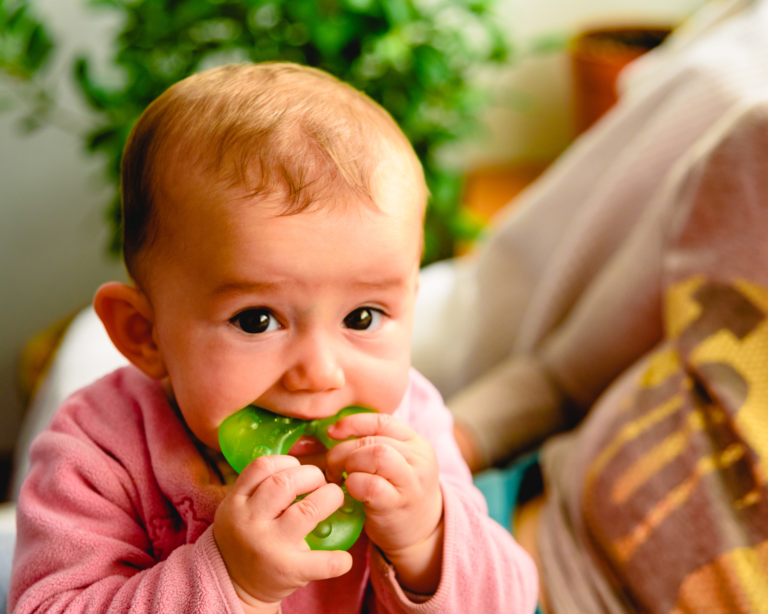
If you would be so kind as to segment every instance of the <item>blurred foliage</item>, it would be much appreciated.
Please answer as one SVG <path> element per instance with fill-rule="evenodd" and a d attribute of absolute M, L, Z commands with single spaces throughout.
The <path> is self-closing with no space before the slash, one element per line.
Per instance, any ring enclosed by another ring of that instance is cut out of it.
<path fill-rule="evenodd" d="M 482 66 L 507 60 L 511 48 L 491 9 L 494 0 L 88 0 L 94 8 L 120 12 L 126 21 L 118 37 L 113 63 L 124 74 L 121 86 L 109 85 L 95 76 L 91 59 L 78 56 L 73 67 L 77 82 L 99 123 L 86 135 L 88 150 L 106 156 L 109 179 L 118 186 L 122 149 L 132 126 L 145 107 L 171 84 L 197 71 L 230 62 L 284 60 L 320 67 L 362 90 L 387 109 L 408 136 L 424 166 L 431 197 L 425 227 L 425 264 L 451 256 L 456 242 L 470 240 L 479 232 L 479 226 L 460 204 L 462 185 L 460 173 L 440 163 L 439 148 L 472 136 L 478 128 L 477 119 L 488 99 L 487 92 L 472 82 L 472 75 Z M 0 60 L 3 72 L 28 80 L 43 69 L 52 43 L 43 26 L 29 17 L 26 0 L 0 0 Z M 113 229 L 111 251 L 120 253 L 120 211 L 119 196 L 109 205 L 108 217 Z M 28 115 L 41 120 L 44 104 Z"/>
<path fill-rule="evenodd" d="M 45 67 L 53 49 L 51 37 L 45 27 L 34 18 L 25 1 L 0 0 L 0 72 L 13 87 L 17 96 L 25 102 L 26 112 L 22 119 L 21 125 L 24 130 L 31 131 L 38 127 L 45 121 L 53 104 L 52 99 L 44 88 L 36 85 L 36 77 Z M 14 108 L 15 98 L 6 93 L 0 96 L 0 110 Z"/>

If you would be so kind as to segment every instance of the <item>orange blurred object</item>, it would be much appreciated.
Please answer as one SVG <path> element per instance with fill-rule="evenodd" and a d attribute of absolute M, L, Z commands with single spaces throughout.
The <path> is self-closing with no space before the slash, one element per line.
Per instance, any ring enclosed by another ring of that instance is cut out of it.
<path fill-rule="evenodd" d="M 485 226 L 494 215 L 537 178 L 547 168 L 548 162 L 514 162 L 506 164 L 485 167 L 470 172 L 466 175 L 462 201 L 472 214 Z M 455 255 L 463 255 L 470 251 L 472 243 L 461 242 L 456 246 Z"/>
<path fill-rule="evenodd" d="M 547 163 L 525 162 L 517 162 L 478 169 L 468 173 L 465 179 L 463 202 L 484 224 L 490 221 L 493 215 L 539 176 L 546 169 Z"/>
<path fill-rule="evenodd" d="M 648 51 L 661 44 L 671 32 L 671 28 L 661 27 L 617 27 L 586 31 L 575 38 L 571 46 L 570 52 L 573 80 L 573 99 L 575 127 L 577 134 L 581 134 L 600 118 L 617 101 L 616 80 L 621 70 L 628 64 Z"/>

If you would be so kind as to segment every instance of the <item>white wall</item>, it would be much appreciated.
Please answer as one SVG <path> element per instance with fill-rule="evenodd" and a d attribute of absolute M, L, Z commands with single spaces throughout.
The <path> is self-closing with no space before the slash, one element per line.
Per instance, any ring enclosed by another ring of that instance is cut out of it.
<path fill-rule="evenodd" d="M 18 355 L 26 339 L 70 312 L 87 304 L 100 282 L 125 276 L 121 265 L 104 256 L 105 228 L 102 219 L 103 204 L 109 197 L 101 177 L 100 161 L 84 155 L 78 138 L 49 127 L 30 137 L 19 135 L 15 129 L 15 115 L 0 115 L 0 336 L 0 452 L 11 449 L 23 414 L 16 388 Z M 570 138 L 567 67 L 561 55 L 527 60 L 501 76 L 497 103 L 488 115 L 494 137 L 471 149 L 467 160 L 475 166 L 520 157 L 547 158 L 562 150 Z M 502 0 L 501 13 L 511 29 L 524 41 L 541 33 L 576 30 L 582 26 L 635 19 L 676 23 L 701 4 L 701 0 Z M 56 65 L 61 66 L 66 104 L 82 115 L 87 112 L 74 94 L 65 69 L 66 58 L 77 50 L 88 50 L 103 58 L 109 46 L 110 34 L 117 26 L 114 19 L 84 12 L 85 0 L 37 0 L 36 5 L 53 29 L 63 52 Z M 528 98 L 525 113 L 507 103 L 512 98 L 519 98 L 522 92 Z"/>
<path fill-rule="evenodd" d="M 468 167 L 479 167 L 513 159 L 531 159 L 550 160 L 562 151 L 572 139 L 573 132 L 570 111 L 570 77 L 568 61 L 565 52 L 549 55 L 531 55 L 525 52 L 532 41 L 544 35 L 564 35 L 567 39 L 581 30 L 595 27 L 631 24 L 676 26 L 707 0 L 501 0 L 498 11 L 518 44 L 519 62 L 491 76 L 496 93 L 495 103 L 486 116 L 487 135 L 482 141 L 468 148 L 458 156 Z"/>
<path fill-rule="evenodd" d="M 0 114 L 0 452 L 13 448 L 22 410 L 17 388 L 18 359 L 22 346 L 28 338 L 71 312 L 88 304 L 96 287 L 103 281 L 124 277 L 122 265 L 105 257 L 106 228 L 103 219 L 103 205 L 108 199 L 100 161 L 84 154 L 79 139 L 58 129 L 46 128 L 29 136 L 18 134 L 16 113 Z M 114 19 L 87 16 L 80 0 L 40 0 L 34 4 L 49 23 L 62 48 L 62 58 L 57 58 L 54 73 L 63 76 L 63 104 L 74 110 L 75 118 L 87 112 L 74 95 L 64 59 L 77 50 L 92 50 L 101 57 L 109 47 L 109 31 L 116 26 Z M 84 122 L 82 118 L 74 121 L 76 126 Z"/>

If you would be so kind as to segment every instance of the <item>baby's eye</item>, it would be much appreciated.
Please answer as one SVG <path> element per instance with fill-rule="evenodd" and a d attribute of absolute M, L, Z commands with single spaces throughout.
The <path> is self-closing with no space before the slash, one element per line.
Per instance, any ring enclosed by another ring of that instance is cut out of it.
<path fill-rule="evenodd" d="M 259 308 L 257 309 L 248 309 L 235 316 L 229 321 L 234 325 L 246 333 L 251 334 L 257 334 L 274 331 L 281 327 L 274 316 L 268 309 Z"/>
<path fill-rule="evenodd" d="M 382 312 L 377 309 L 366 307 L 362 307 L 352 311 L 344 319 L 344 323 L 345 327 L 354 330 L 374 330 L 381 324 L 382 316 Z"/>

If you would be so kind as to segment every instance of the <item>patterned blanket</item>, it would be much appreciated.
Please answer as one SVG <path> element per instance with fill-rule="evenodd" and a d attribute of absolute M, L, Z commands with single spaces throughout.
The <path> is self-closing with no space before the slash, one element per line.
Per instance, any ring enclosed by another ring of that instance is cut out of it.
<path fill-rule="evenodd" d="M 541 523 L 540 544 L 545 583 L 553 612 L 650 612 L 662 614 L 768 612 L 768 279 L 768 104 L 759 104 L 726 118 L 695 150 L 652 209 L 639 232 L 656 233 L 659 239 L 646 244 L 661 251 L 646 254 L 650 262 L 657 263 L 662 306 L 663 341 L 605 392 L 577 432 L 557 438 L 543 450 L 543 464 L 550 497 Z"/>

